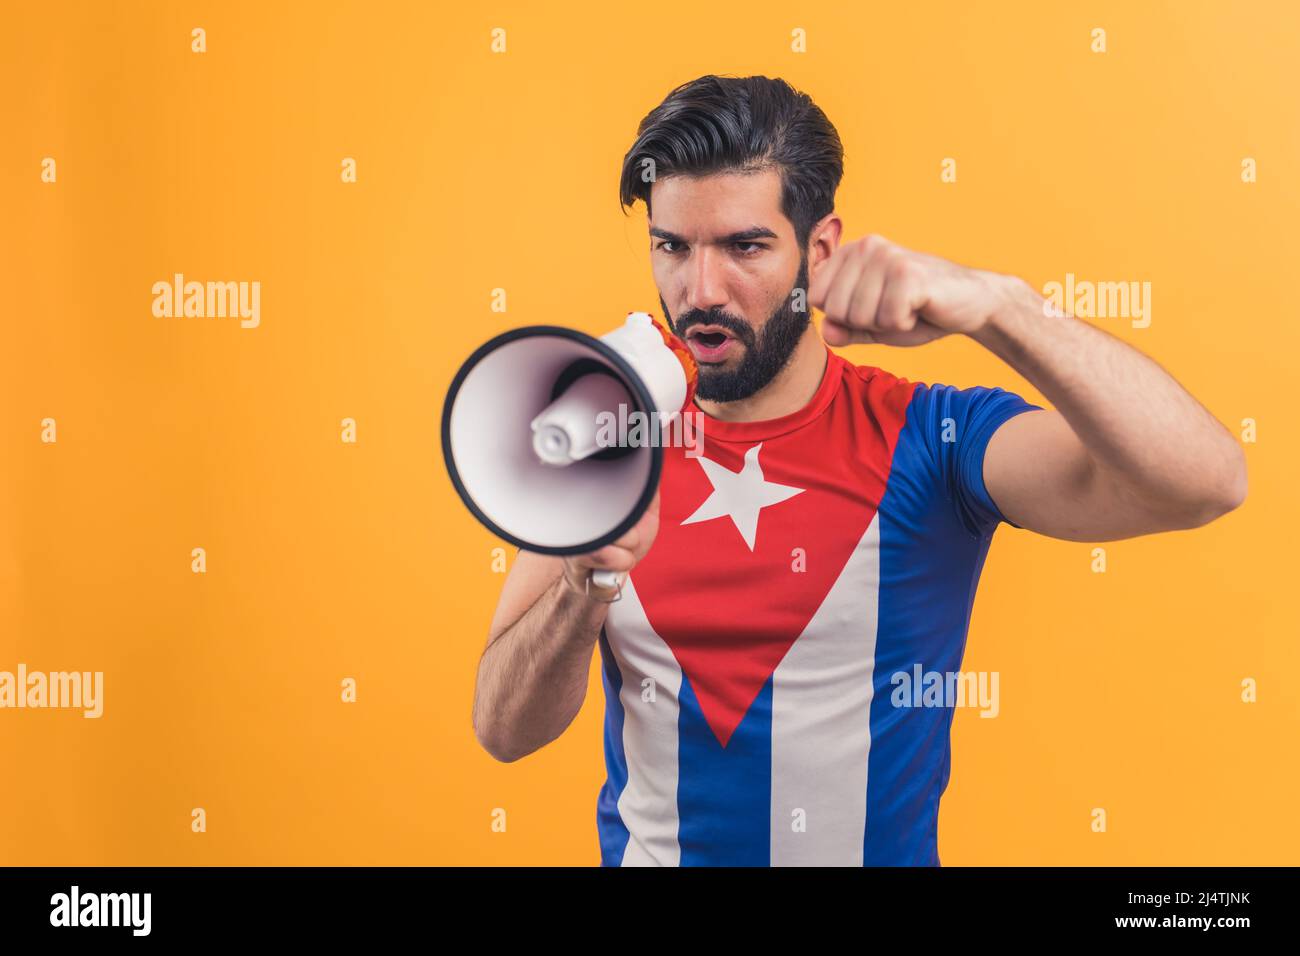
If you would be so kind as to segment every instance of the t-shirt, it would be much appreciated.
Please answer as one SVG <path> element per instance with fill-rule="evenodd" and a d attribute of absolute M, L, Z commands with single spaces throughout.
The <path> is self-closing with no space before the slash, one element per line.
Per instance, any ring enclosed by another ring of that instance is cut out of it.
<path fill-rule="evenodd" d="M 929 695 L 942 706 L 918 706 L 920 695 L 898 690 L 916 676 L 959 674 L 974 595 L 993 532 L 1003 516 L 983 485 L 984 448 L 1000 423 L 1038 407 L 1007 390 L 910 382 L 875 367 L 855 365 L 828 349 L 823 381 L 805 408 L 767 421 L 725 422 L 704 415 L 702 449 L 682 442 L 664 448 L 659 529 L 653 546 L 624 582 L 622 598 L 611 605 L 599 639 L 605 697 L 604 742 L 607 777 L 597 796 L 597 823 L 602 865 L 938 865 L 937 816 L 950 768 L 951 695 Z"/>

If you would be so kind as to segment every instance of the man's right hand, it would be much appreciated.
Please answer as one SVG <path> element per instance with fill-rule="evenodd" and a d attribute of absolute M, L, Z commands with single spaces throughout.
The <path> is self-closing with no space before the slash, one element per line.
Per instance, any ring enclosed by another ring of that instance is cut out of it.
<path fill-rule="evenodd" d="M 660 493 L 657 488 L 653 499 L 645 512 L 634 526 L 616 541 L 593 552 L 565 557 L 563 573 L 566 583 L 577 592 L 602 600 L 612 599 L 619 593 L 618 588 L 598 588 L 593 582 L 588 587 L 588 579 L 593 572 L 599 570 L 615 571 L 624 574 L 630 571 L 648 552 L 656 537 L 659 524 Z"/>

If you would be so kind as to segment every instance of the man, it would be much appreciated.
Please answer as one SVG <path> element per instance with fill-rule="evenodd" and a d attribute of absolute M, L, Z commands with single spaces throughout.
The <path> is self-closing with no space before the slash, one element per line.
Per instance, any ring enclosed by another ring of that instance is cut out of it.
<path fill-rule="evenodd" d="M 603 865 L 939 865 L 936 817 L 948 776 L 952 700 L 925 707 L 898 687 L 912 673 L 959 673 L 974 594 L 993 531 L 1002 522 L 1064 540 L 1095 542 L 1200 526 L 1240 505 L 1246 493 L 1244 455 L 1233 437 L 1159 366 L 1119 340 L 1077 319 L 1056 315 L 1024 281 L 906 250 L 875 235 L 841 245 L 842 222 L 832 208 L 843 165 L 839 135 L 818 107 L 780 80 L 707 76 L 678 88 L 642 122 L 623 164 L 621 199 L 647 203 L 653 273 L 664 315 L 701 366 L 694 404 L 706 414 L 702 457 L 667 447 L 659 493 L 640 523 L 618 541 L 591 554 L 561 559 L 521 551 L 505 583 L 478 672 L 473 726 L 485 749 L 504 762 L 525 756 L 562 734 L 582 705 L 594 646 L 604 662 L 606 780 L 598 795 L 597 823 Z M 913 383 L 873 366 L 852 364 L 827 348 L 859 342 L 910 347 L 957 333 L 1004 359 L 1056 407 L 1045 410 L 1004 389 Z M 619 592 L 595 587 L 588 575 L 599 568 L 629 572 Z M 821 335 L 810 321 L 809 304 L 825 312 Z"/>

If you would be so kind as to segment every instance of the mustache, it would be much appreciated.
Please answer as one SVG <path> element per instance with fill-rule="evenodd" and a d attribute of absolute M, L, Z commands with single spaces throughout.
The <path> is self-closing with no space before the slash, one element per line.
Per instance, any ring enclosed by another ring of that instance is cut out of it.
<path fill-rule="evenodd" d="M 754 330 L 745 322 L 723 312 L 694 310 L 678 317 L 676 334 L 683 339 L 692 327 L 714 325 L 728 330 L 745 345 L 753 345 Z"/>

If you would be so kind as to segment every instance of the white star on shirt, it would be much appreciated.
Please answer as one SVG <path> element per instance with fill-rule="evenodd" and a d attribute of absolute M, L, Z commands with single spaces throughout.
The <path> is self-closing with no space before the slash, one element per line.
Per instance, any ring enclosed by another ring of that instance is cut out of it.
<path fill-rule="evenodd" d="M 691 516 L 682 521 L 682 525 L 729 516 L 752 553 L 754 547 L 759 513 L 763 507 L 784 501 L 806 490 L 765 481 L 758 458 L 760 443 L 746 451 L 743 468 L 740 472 L 733 472 L 721 465 L 702 456 L 698 459 L 714 489 L 712 493 Z"/>

